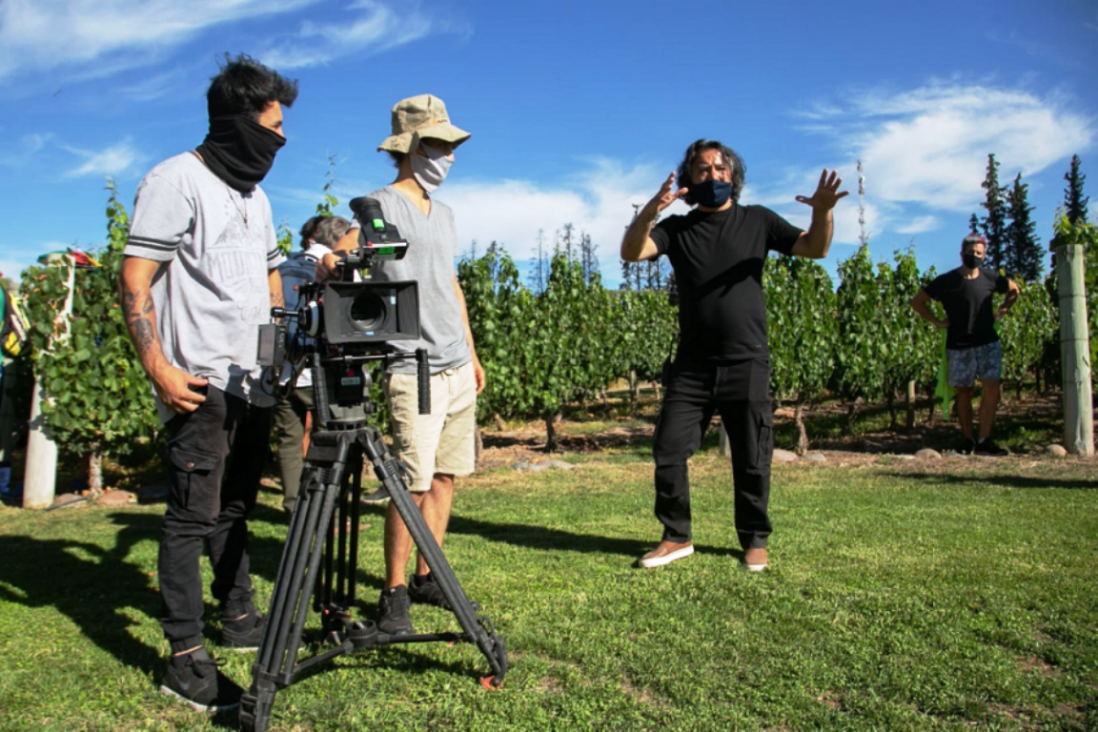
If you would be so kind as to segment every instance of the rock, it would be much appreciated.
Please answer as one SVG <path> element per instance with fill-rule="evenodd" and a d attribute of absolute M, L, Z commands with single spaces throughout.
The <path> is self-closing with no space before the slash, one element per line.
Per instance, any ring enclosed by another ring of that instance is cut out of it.
<path fill-rule="evenodd" d="M 1066 449 L 1062 446 L 1058 444 L 1055 444 L 1047 446 L 1046 451 L 1049 455 L 1057 457 L 1064 457 L 1068 454 Z"/>
<path fill-rule="evenodd" d="M 827 463 L 828 461 L 826 456 L 821 453 L 809 453 L 804 456 L 804 459 L 812 462 L 821 463 Z"/>
<path fill-rule="evenodd" d="M 527 460 L 522 460 L 515 463 L 513 467 L 517 471 L 521 471 L 525 470 L 532 469 L 534 464 Z"/>
<path fill-rule="evenodd" d="M 137 502 L 137 497 L 133 493 L 123 490 L 116 490 L 112 491 L 107 491 L 99 495 L 95 503 L 100 506 L 111 507 L 126 506 Z"/>
<path fill-rule="evenodd" d="M 542 463 L 545 467 L 560 468 L 558 469 L 570 470 L 576 468 L 573 464 L 557 459 L 552 459 Z"/>
<path fill-rule="evenodd" d="M 777 448 L 773 450 L 772 462 L 777 463 L 786 463 L 798 461 L 799 457 L 793 452 L 783 449 Z"/>
<path fill-rule="evenodd" d="M 917 451 L 914 458 L 929 460 L 939 460 L 943 458 L 942 454 L 933 449 L 928 448 L 924 448 Z"/>
<path fill-rule="evenodd" d="M 139 503 L 153 503 L 166 502 L 170 491 L 170 487 L 162 484 L 155 484 L 141 487 L 136 494 Z"/>

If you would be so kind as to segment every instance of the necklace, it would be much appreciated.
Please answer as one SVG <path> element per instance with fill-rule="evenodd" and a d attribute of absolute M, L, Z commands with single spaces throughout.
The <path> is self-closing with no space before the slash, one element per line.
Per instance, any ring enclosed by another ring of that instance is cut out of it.
<path fill-rule="evenodd" d="M 240 213 L 246 228 L 248 227 L 247 199 L 241 193 L 241 199 L 243 203 L 243 208 L 237 204 L 236 198 L 232 189 L 226 185 L 226 188 L 234 207 Z"/>

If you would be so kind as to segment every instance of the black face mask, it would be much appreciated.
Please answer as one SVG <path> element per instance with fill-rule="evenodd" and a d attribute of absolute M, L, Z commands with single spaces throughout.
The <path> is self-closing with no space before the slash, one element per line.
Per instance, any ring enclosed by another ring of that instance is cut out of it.
<path fill-rule="evenodd" d="M 208 167 L 230 187 L 242 193 L 249 191 L 262 181 L 272 166 L 277 152 L 286 142 L 284 137 L 243 115 L 226 115 L 212 118 L 208 135 L 197 150 Z"/>
<path fill-rule="evenodd" d="M 702 183 L 691 185 L 688 194 L 685 198 L 687 203 L 700 205 L 709 208 L 718 208 L 722 206 L 729 200 L 732 190 L 732 183 L 724 182 L 711 179 Z"/>
<path fill-rule="evenodd" d="M 970 269 L 976 269 L 983 263 L 984 259 L 983 257 L 978 257 L 972 253 L 962 253 L 962 260 L 964 265 Z"/>

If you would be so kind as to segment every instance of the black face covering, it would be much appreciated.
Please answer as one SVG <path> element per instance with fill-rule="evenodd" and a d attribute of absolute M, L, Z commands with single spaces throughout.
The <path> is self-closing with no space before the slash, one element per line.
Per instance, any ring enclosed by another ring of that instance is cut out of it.
<path fill-rule="evenodd" d="M 965 266 L 971 269 L 976 269 L 984 262 L 984 257 L 979 257 L 972 253 L 967 252 L 962 254 L 962 260 Z"/>
<path fill-rule="evenodd" d="M 242 193 L 249 191 L 262 181 L 272 166 L 277 152 L 286 142 L 284 137 L 243 115 L 226 115 L 212 118 L 208 135 L 197 150 L 208 167 L 230 187 Z"/>

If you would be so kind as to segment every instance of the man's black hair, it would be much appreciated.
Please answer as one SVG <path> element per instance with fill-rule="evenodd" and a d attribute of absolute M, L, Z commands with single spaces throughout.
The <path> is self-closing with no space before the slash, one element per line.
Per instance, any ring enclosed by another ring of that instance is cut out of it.
<path fill-rule="evenodd" d="M 244 115 L 255 121 L 272 102 L 278 101 L 283 107 L 291 107 L 298 94 L 297 80 L 289 80 L 244 53 L 233 59 L 226 56 L 226 63 L 212 80 L 207 93 L 208 113 L 210 118 L 227 115 Z"/>
<path fill-rule="evenodd" d="M 302 249 L 308 249 L 308 246 L 315 237 L 316 232 L 319 225 L 323 220 L 322 216 L 317 215 L 312 217 L 307 220 L 300 230 L 301 244 Z"/>
<path fill-rule="evenodd" d="M 986 251 L 987 243 L 986 239 L 984 236 L 977 234 L 970 234 L 962 240 L 961 252 L 964 252 L 968 247 L 980 244 L 984 245 Z"/>
<path fill-rule="evenodd" d="M 399 152 L 397 151 L 388 150 L 386 151 L 390 158 L 394 167 L 399 168 L 408 153 Z"/>
<path fill-rule="evenodd" d="M 719 150 L 726 164 L 732 166 L 731 175 L 732 190 L 731 197 L 732 203 L 737 203 L 745 183 L 745 164 L 738 154 L 718 141 L 703 138 L 696 141 L 688 147 L 677 172 L 677 184 L 679 188 L 689 188 L 693 182 L 691 172 L 694 162 L 701 153 L 708 150 Z M 684 199 L 688 203 L 692 203 L 688 193 Z"/>

